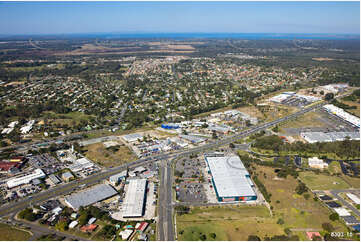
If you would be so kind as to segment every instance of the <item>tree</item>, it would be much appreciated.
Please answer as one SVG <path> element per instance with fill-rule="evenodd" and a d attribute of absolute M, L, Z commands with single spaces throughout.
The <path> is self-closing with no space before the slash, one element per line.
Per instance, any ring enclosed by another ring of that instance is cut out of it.
<path fill-rule="evenodd" d="M 249 235 L 247 240 L 250 241 L 261 241 L 261 239 L 256 235 Z"/>
<path fill-rule="evenodd" d="M 299 183 L 295 190 L 297 194 L 302 195 L 304 193 L 308 191 L 307 187 L 303 182 L 299 182 Z"/>
<path fill-rule="evenodd" d="M 286 228 L 284 229 L 285 235 L 286 233 L 289 237 L 292 233 L 292 230 L 291 232 L 290 228 Z"/>
<path fill-rule="evenodd" d="M 322 238 L 320 236 L 314 235 L 312 237 L 312 241 L 322 241 Z"/>
<path fill-rule="evenodd" d="M 277 224 L 281 224 L 280 225 L 284 224 L 284 220 L 281 218 L 279 218 L 277 222 Z"/>
<path fill-rule="evenodd" d="M 203 241 L 207 240 L 207 238 L 205 234 L 202 234 L 200 237 L 201 240 Z"/>
<path fill-rule="evenodd" d="M 327 93 L 325 96 L 325 100 L 328 101 L 332 100 L 334 98 L 334 94 L 332 93 Z"/>
<path fill-rule="evenodd" d="M 216 234 L 215 233 L 211 233 L 210 236 L 213 240 L 214 239 L 216 238 Z"/>
<path fill-rule="evenodd" d="M 276 125 L 273 129 L 272 127 L 272 131 L 277 132 L 275 133 L 279 132 L 279 127 Z"/>
<path fill-rule="evenodd" d="M 57 224 L 55 226 L 56 229 L 60 231 L 64 231 L 68 229 L 68 225 L 66 221 L 61 221 L 59 220 Z"/>
<path fill-rule="evenodd" d="M 86 224 L 89 218 L 88 212 L 87 214 L 86 212 L 82 214 L 79 216 L 79 225 L 81 226 Z"/>
<path fill-rule="evenodd" d="M 330 220 L 335 221 L 339 219 L 339 215 L 336 213 L 332 213 L 329 217 Z"/>
<path fill-rule="evenodd" d="M 22 219 L 24 219 L 30 221 L 35 221 L 37 218 L 36 214 L 35 214 L 31 208 L 27 208 L 25 209 L 18 214 L 18 217 Z"/>
<path fill-rule="evenodd" d="M 218 136 L 217 135 L 215 131 L 212 132 L 212 137 L 213 139 L 217 139 Z"/>
<path fill-rule="evenodd" d="M 332 232 L 334 229 L 334 228 L 331 223 L 325 222 L 327 223 L 323 223 L 322 226 L 323 229 L 328 232 Z"/>

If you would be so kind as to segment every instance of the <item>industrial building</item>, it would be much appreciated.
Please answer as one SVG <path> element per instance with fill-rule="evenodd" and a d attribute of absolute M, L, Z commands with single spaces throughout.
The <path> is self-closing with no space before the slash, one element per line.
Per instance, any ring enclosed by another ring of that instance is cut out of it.
<path fill-rule="evenodd" d="M 174 123 L 170 123 L 166 124 L 163 124 L 160 126 L 164 129 L 176 129 L 180 128 L 180 124 Z"/>
<path fill-rule="evenodd" d="M 145 209 L 146 198 L 146 194 L 147 180 L 145 179 L 131 179 L 133 180 L 129 180 L 128 188 L 127 188 L 125 197 L 122 209 L 124 218 L 135 217 L 142 217 L 144 213 Z"/>
<path fill-rule="evenodd" d="M 69 168 L 72 172 L 76 172 L 93 167 L 94 165 L 91 161 L 84 157 L 83 158 L 77 159 L 73 164 L 69 166 Z"/>
<path fill-rule="evenodd" d="M 114 175 L 110 177 L 109 176 L 109 181 L 112 185 L 116 185 L 119 182 L 127 177 L 127 170 L 125 170 L 120 173 Z"/>
<path fill-rule="evenodd" d="M 322 132 L 304 132 L 299 135 L 303 138 L 303 139 L 309 143 L 324 142 L 329 142 L 342 141 L 346 139 L 347 137 L 351 140 L 360 140 L 360 136 L 359 132 L 330 132 L 326 133 Z"/>
<path fill-rule="evenodd" d="M 142 139 L 144 137 L 138 133 L 132 133 L 134 134 L 130 134 L 121 136 L 126 142 L 134 142 L 138 140 L 138 139 Z"/>
<path fill-rule="evenodd" d="M 326 104 L 328 105 L 324 105 L 323 107 L 327 112 L 336 116 L 347 122 L 356 127 L 360 128 L 360 118 L 357 117 L 346 112 L 342 109 L 331 104 Z"/>
<path fill-rule="evenodd" d="M 93 187 L 87 190 L 77 193 L 73 194 L 69 196 L 65 197 L 65 202 L 67 205 L 75 210 L 77 210 L 82 206 L 87 206 L 92 204 L 103 200 L 113 196 L 117 194 L 117 192 L 112 186 L 104 184 L 100 184 Z"/>
<path fill-rule="evenodd" d="M 328 167 L 328 164 L 321 159 L 319 159 L 316 157 L 311 157 L 313 158 L 308 158 L 308 165 L 312 168 L 323 169 Z"/>
<path fill-rule="evenodd" d="M 360 197 L 359 197 L 354 194 L 350 193 L 346 193 L 346 196 L 350 199 L 355 203 L 359 205 L 360 203 Z"/>
<path fill-rule="evenodd" d="M 7 180 L 7 184 L 8 188 L 12 188 L 18 186 L 26 184 L 29 184 L 32 180 L 41 178 L 45 178 L 46 175 L 45 174 L 41 169 L 36 169 L 34 172 L 34 173 L 24 176 L 12 179 L 8 181 Z"/>
<path fill-rule="evenodd" d="M 184 139 L 194 144 L 198 144 L 206 141 L 207 139 L 202 137 L 189 135 L 180 135 L 178 136 L 182 139 Z"/>
<path fill-rule="evenodd" d="M 205 160 L 209 168 L 209 172 L 212 176 L 212 181 L 217 197 L 218 201 L 222 202 L 235 201 L 245 201 L 256 200 L 257 196 L 254 190 L 254 185 L 250 178 L 251 177 L 238 156 L 209 156 L 205 155 Z"/>

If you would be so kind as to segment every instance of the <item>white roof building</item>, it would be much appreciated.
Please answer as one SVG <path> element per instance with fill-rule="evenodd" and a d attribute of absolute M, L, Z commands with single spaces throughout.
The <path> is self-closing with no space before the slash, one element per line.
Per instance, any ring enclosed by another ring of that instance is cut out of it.
<path fill-rule="evenodd" d="M 359 204 L 360 204 L 360 197 L 358 197 L 355 195 L 351 193 L 346 193 L 346 196 L 354 202 L 354 203 Z"/>
<path fill-rule="evenodd" d="M 90 225 L 94 223 L 97 219 L 94 217 L 93 217 L 89 219 L 88 224 Z"/>
<path fill-rule="evenodd" d="M 331 104 L 328 104 L 323 106 L 323 108 L 328 112 L 335 115 L 344 120 L 348 122 L 357 127 L 360 127 L 360 118 L 357 117 L 346 112 L 342 109 Z"/>
<path fill-rule="evenodd" d="M 341 217 L 344 216 L 349 216 L 351 215 L 346 209 L 341 207 L 342 208 L 334 208 L 335 212 L 341 216 Z"/>
<path fill-rule="evenodd" d="M 323 142 L 327 142 L 342 141 L 346 139 L 346 137 L 350 138 L 350 140 L 360 140 L 360 133 L 358 132 L 330 132 L 326 133 L 322 132 L 302 132 L 304 133 L 300 133 L 300 135 L 303 139 L 309 143 Z"/>
<path fill-rule="evenodd" d="M 94 165 L 90 160 L 84 157 L 83 158 L 77 159 L 73 164 L 69 166 L 69 169 L 74 172 L 77 172 L 82 170 L 85 169 L 93 167 Z"/>
<path fill-rule="evenodd" d="M 147 183 L 147 179 L 131 179 L 133 180 L 129 180 L 129 182 L 128 187 L 126 191 L 126 195 L 124 200 L 122 209 L 123 213 L 123 217 L 142 217 L 144 213 L 145 205 L 145 195 Z"/>
<path fill-rule="evenodd" d="M 138 133 L 132 133 L 134 134 L 130 134 L 121 136 L 125 141 L 130 142 L 134 142 L 138 140 L 138 139 L 142 139 L 144 137 Z"/>
<path fill-rule="evenodd" d="M 7 180 L 7 184 L 8 188 L 12 188 L 17 186 L 30 183 L 32 180 L 36 179 L 43 178 L 46 176 L 44 172 L 40 169 L 36 169 L 34 172 L 34 173 L 24 176 L 12 179 L 8 181 Z"/>
<path fill-rule="evenodd" d="M 75 228 L 78 224 L 78 222 L 76 221 L 72 221 L 69 225 L 69 227 L 70 229 Z"/>
<path fill-rule="evenodd" d="M 254 185 L 251 180 L 248 172 L 238 156 L 217 156 L 213 157 L 205 156 L 208 166 L 211 172 L 217 195 L 219 198 L 242 197 L 255 197 L 256 193 L 252 187 Z"/>
<path fill-rule="evenodd" d="M 133 232 L 134 231 L 130 229 L 126 229 L 126 230 L 120 232 L 119 234 L 122 238 L 122 240 L 128 240 L 132 234 Z"/>
<path fill-rule="evenodd" d="M 125 170 L 121 172 L 110 177 L 109 176 L 109 180 L 113 185 L 119 182 L 121 179 L 126 178 L 127 174 L 127 170 Z"/>
<path fill-rule="evenodd" d="M 29 121 L 25 124 L 25 125 L 20 128 L 21 133 L 24 134 L 28 133 L 32 128 L 32 127 L 35 122 L 35 120 L 31 120 Z"/>
<path fill-rule="evenodd" d="M 313 168 L 323 169 L 328 167 L 328 164 L 323 161 L 322 159 L 318 159 L 317 157 L 311 157 L 313 158 L 309 158 L 308 161 L 309 166 Z"/>
<path fill-rule="evenodd" d="M 117 192 L 114 188 L 109 185 L 104 184 L 100 184 L 93 187 L 87 190 L 76 193 L 65 197 L 65 202 L 67 205 L 75 210 L 77 210 L 82 206 L 87 206 L 92 204 L 103 200 L 113 196 L 117 194 Z"/>
<path fill-rule="evenodd" d="M 3 134 L 7 134 L 11 133 L 14 129 L 15 128 L 4 128 L 1 133 Z"/>
<path fill-rule="evenodd" d="M 7 126 L 10 128 L 14 128 L 19 122 L 18 121 L 14 121 L 12 122 Z"/>
<path fill-rule="evenodd" d="M 294 94 L 282 93 L 280 94 L 275 96 L 269 99 L 269 100 L 273 102 L 280 103 L 288 98 Z"/>

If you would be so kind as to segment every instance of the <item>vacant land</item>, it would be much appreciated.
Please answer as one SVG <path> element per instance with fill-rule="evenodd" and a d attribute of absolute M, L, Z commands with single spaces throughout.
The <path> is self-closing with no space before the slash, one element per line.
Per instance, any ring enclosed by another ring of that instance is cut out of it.
<path fill-rule="evenodd" d="M 5 241 L 24 241 L 28 240 L 31 236 L 32 235 L 28 232 L 22 231 L 24 230 L 17 229 L 6 224 L 1 224 L 0 222 L 0 240 Z"/>
<path fill-rule="evenodd" d="M 347 113 L 348 112 L 358 117 L 360 117 L 360 105 L 359 100 L 354 102 L 352 101 L 340 101 L 343 103 L 350 106 L 356 106 L 356 109 L 347 109 Z"/>
<path fill-rule="evenodd" d="M 317 174 L 313 172 L 308 171 L 306 172 L 300 172 L 300 177 L 301 179 L 310 189 L 315 190 L 328 190 L 341 189 L 345 189 L 349 188 L 349 185 L 343 180 L 339 177 L 335 176 L 331 176 L 322 174 Z"/>
<path fill-rule="evenodd" d="M 100 165 L 107 167 L 114 166 L 118 166 L 125 163 L 132 161 L 133 161 L 137 158 L 135 156 L 132 152 L 128 147 L 122 144 L 115 146 L 107 148 L 102 144 L 104 143 L 95 143 L 97 144 L 93 144 L 83 147 L 87 150 L 84 155 L 93 161 L 94 161 Z"/>
<path fill-rule="evenodd" d="M 278 105 L 276 106 L 271 106 L 269 110 L 262 113 L 265 117 L 265 121 L 267 122 L 275 120 L 289 115 L 299 110 L 295 107 L 292 107 L 284 105 Z"/>
<path fill-rule="evenodd" d="M 281 126 L 281 128 L 294 128 L 313 127 L 325 127 L 325 123 L 320 120 L 320 114 L 316 112 L 309 112 L 297 118 L 284 123 Z"/>
<path fill-rule="evenodd" d="M 247 240 L 249 235 L 257 235 L 262 238 L 266 236 L 270 236 L 279 234 L 283 234 L 283 230 L 281 226 L 277 224 L 275 218 L 272 218 L 267 208 L 263 206 L 234 206 L 193 208 L 189 214 L 181 215 L 177 215 L 177 226 L 178 240 L 187 240 L 189 241 L 202 239 L 201 236 L 205 235 L 205 240 Z"/>
<path fill-rule="evenodd" d="M 328 219 L 331 212 L 318 201 L 314 201 L 311 193 L 309 192 L 310 197 L 306 199 L 303 195 L 299 195 L 295 192 L 298 182 L 295 178 L 288 176 L 284 179 L 275 179 L 276 175 L 272 167 L 259 166 L 255 166 L 255 170 L 258 175 L 258 179 L 263 183 L 269 193 L 271 193 L 271 204 L 274 208 L 274 216 L 283 220 L 284 224 L 283 225 L 284 228 L 299 229 L 315 229 L 315 231 L 322 231 L 322 223 L 329 222 L 337 229 L 334 231 L 345 231 L 346 229 L 344 225 L 339 222 L 332 222 Z"/>

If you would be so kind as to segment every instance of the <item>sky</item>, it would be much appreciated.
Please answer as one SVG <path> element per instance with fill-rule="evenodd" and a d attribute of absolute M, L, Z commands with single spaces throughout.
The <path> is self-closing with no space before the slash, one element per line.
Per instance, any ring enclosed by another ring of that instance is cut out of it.
<path fill-rule="evenodd" d="M 27 34 L 56 34 L 79 33 L 143 33 L 147 32 L 162 33 L 192 33 L 196 32 L 213 33 L 323 33 L 346 34 L 360 34 L 360 2 L 354 2 L 0 2 L 0 34 L 20 35 Z"/>

